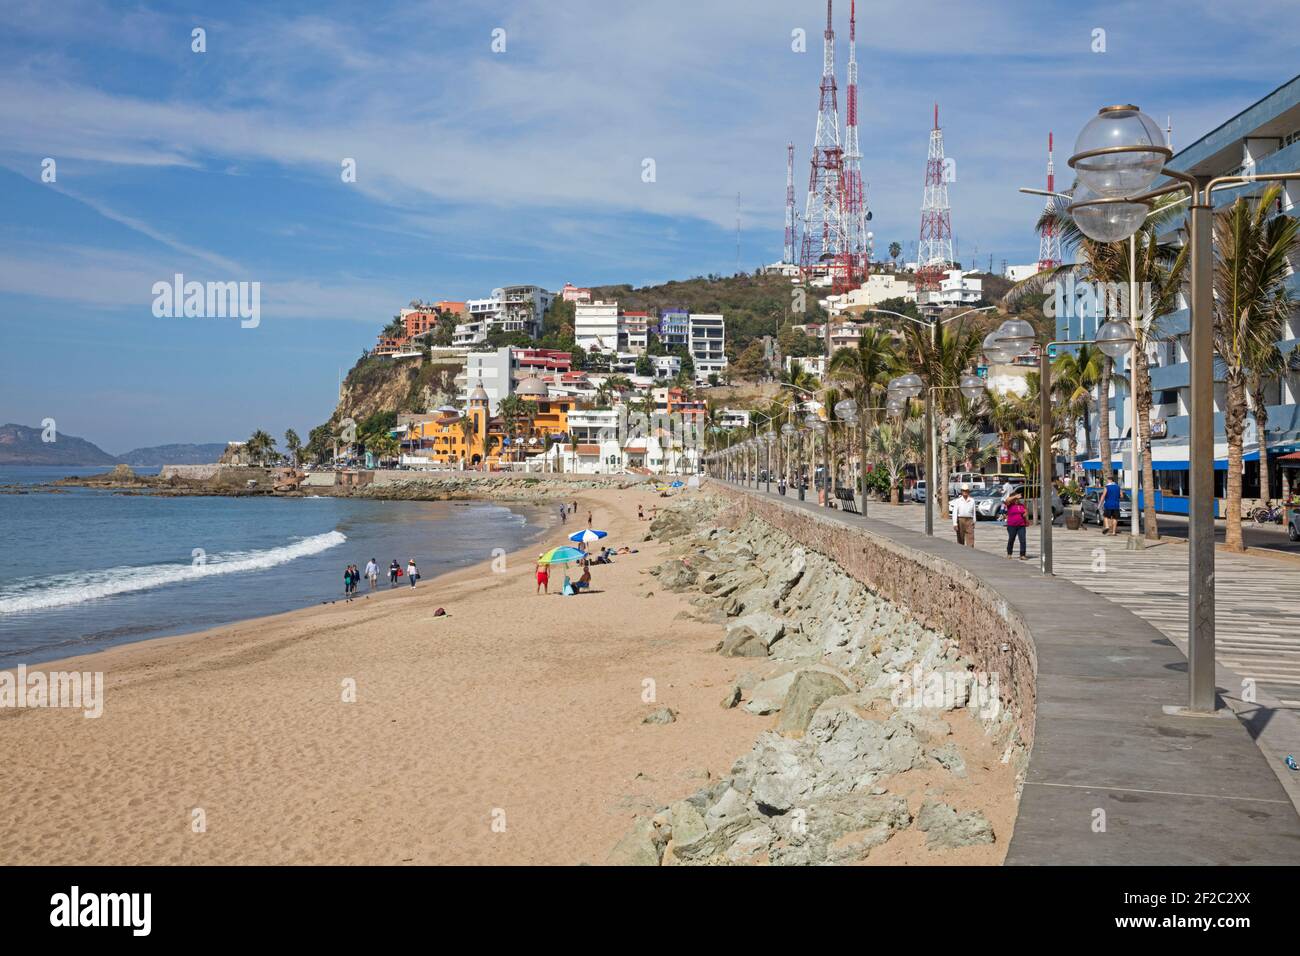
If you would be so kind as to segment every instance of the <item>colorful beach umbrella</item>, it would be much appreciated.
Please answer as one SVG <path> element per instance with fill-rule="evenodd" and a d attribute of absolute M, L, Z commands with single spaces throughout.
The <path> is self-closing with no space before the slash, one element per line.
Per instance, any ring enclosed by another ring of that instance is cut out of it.
<path fill-rule="evenodd" d="M 684 483 L 679 480 L 674 480 L 670 485 L 671 488 L 678 488 L 683 487 Z"/>
<path fill-rule="evenodd" d="M 582 560 L 588 556 L 576 548 L 565 546 L 560 546 L 551 549 L 539 556 L 538 562 L 543 564 L 568 563 Z"/>
<path fill-rule="evenodd" d="M 570 541 L 585 543 L 591 543 L 607 536 L 607 531 L 588 529 L 568 535 Z"/>

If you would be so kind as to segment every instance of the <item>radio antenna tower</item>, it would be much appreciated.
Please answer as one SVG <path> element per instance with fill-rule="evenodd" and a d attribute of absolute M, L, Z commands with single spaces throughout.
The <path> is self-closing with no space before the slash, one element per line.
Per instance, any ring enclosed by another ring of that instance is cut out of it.
<path fill-rule="evenodd" d="M 785 208 L 785 229 L 783 263 L 791 265 L 797 264 L 795 244 L 795 201 L 794 178 L 794 147 L 792 142 L 787 143 L 787 174 Z"/>
<path fill-rule="evenodd" d="M 1040 273 L 1058 268 L 1062 262 L 1060 234 L 1057 223 L 1058 209 L 1058 202 L 1055 196 L 1048 196 L 1040 237 L 1040 250 L 1037 268 Z M 1047 173 L 1047 190 L 1050 194 L 1055 191 L 1054 181 L 1053 134 L 1049 131 Z"/>
<path fill-rule="evenodd" d="M 848 279 L 850 285 L 859 285 L 869 268 L 869 252 L 867 234 L 867 213 L 861 167 L 858 118 L 858 66 L 856 58 L 856 0 L 851 0 L 849 35 L 849 56 L 847 70 L 847 109 L 845 135 L 844 170 L 847 245 L 850 266 Z"/>
<path fill-rule="evenodd" d="M 937 291 L 944 274 L 953 263 L 953 247 L 945 169 L 945 158 L 942 131 L 938 123 L 937 102 L 934 107 L 934 125 L 930 134 L 917 261 L 917 276 L 916 287 L 918 304 L 924 304 L 929 297 L 923 298 L 922 293 Z"/>
<path fill-rule="evenodd" d="M 848 285 L 843 274 L 848 251 L 844 217 L 843 151 L 840 142 L 836 83 L 834 71 L 834 33 L 832 23 L 832 0 L 827 0 L 827 21 L 824 36 L 824 61 L 816 133 L 811 159 L 810 180 L 804 222 L 800 267 L 806 281 L 816 276 L 827 276 L 837 292 Z"/>

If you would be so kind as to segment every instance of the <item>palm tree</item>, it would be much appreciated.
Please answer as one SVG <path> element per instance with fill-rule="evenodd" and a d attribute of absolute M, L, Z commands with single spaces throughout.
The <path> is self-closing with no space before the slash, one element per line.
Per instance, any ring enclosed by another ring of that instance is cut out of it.
<path fill-rule="evenodd" d="M 528 412 L 527 405 L 531 404 L 518 396 L 512 394 L 501 400 L 498 409 L 498 413 L 501 417 L 505 426 L 509 445 L 512 453 L 515 451 L 518 434 L 519 419 L 527 417 Z"/>
<path fill-rule="evenodd" d="M 1071 467 L 1077 459 L 1077 424 L 1082 423 L 1085 437 L 1085 453 L 1090 451 L 1089 409 L 1092 402 L 1093 390 L 1102 378 L 1105 355 L 1095 346 L 1078 346 L 1076 352 L 1062 352 L 1052 364 L 1052 384 L 1055 395 L 1061 399 L 1070 425 L 1067 435 Z"/>
<path fill-rule="evenodd" d="M 1268 347 L 1281 338 L 1291 305 L 1286 283 L 1290 274 L 1289 257 L 1300 253 L 1300 219 L 1283 215 L 1269 215 L 1282 187 L 1276 184 L 1266 187 L 1254 201 L 1240 196 L 1231 206 L 1215 213 L 1214 328 L 1215 348 L 1223 364 L 1227 395 L 1225 429 L 1228 447 L 1226 548 L 1243 552 L 1241 501 L 1244 426 L 1247 412 L 1247 389 L 1252 363 L 1269 354 Z M 1266 437 L 1259 432 L 1261 459 L 1267 459 Z"/>
<path fill-rule="evenodd" d="M 291 463 L 297 469 L 301 457 L 302 443 L 297 433 L 291 428 L 286 431 L 284 438 L 285 447 L 290 457 Z"/>
<path fill-rule="evenodd" d="M 892 336 L 877 328 L 865 328 L 862 332 L 856 348 L 844 348 L 835 352 L 829 364 L 828 379 L 846 384 L 859 411 L 859 438 L 860 472 L 863 477 L 864 493 L 870 426 L 879 420 L 879 413 L 867 410 L 879 404 L 878 397 L 885 392 L 889 378 L 898 370 L 899 360 Z"/>
<path fill-rule="evenodd" d="M 906 466 L 917 459 L 919 449 L 924 447 L 923 429 L 915 427 L 919 423 L 914 421 L 908 423 L 895 419 L 885 421 L 871 430 L 869 446 L 874 460 L 883 468 L 889 477 L 890 492 L 889 501 L 898 505 L 901 479 Z"/>
<path fill-rule="evenodd" d="M 896 241 L 890 243 L 888 250 L 890 257 L 894 264 L 895 268 L 897 268 L 897 261 L 902 252 L 902 245 Z"/>
<path fill-rule="evenodd" d="M 264 464 L 266 460 L 273 452 L 275 448 L 275 441 L 265 430 L 257 429 L 247 441 L 245 447 L 252 461 L 257 464 Z"/>
<path fill-rule="evenodd" d="M 933 394 L 937 430 L 943 434 L 947 429 L 948 420 L 957 416 L 968 403 L 956 387 L 960 376 L 971 366 L 982 347 L 981 336 L 967 329 L 967 320 L 962 320 L 954 326 L 943 326 L 934 331 L 933 342 L 931 329 L 910 325 L 907 331 L 907 349 L 911 367 L 920 375 L 927 385 L 939 388 Z M 938 447 L 939 459 L 936 476 L 928 476 L 931 483 L 930 493 L 941 510 L 947 507 L 947 477 L 950 473 L 949 444 L 941 440 Z"/>

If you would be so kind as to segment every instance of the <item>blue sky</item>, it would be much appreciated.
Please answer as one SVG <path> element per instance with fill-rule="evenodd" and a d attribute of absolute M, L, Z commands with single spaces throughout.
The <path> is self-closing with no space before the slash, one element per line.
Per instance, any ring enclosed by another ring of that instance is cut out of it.
<path fill-rule="evenodd" d="M 815 120 L 825 5 L 817 0 L 616 3 L 605 0 L 389 3 L 0 1 L 0 420 L 36 425 L 43 417 L 116 453 L 137 445 L 244 438 L 256 427 L 305 432 L 329 416 L 339 379 L 384 322 L 412 297 L 466 299 L 507 283 L 641 284 L 735 269 L 736 192 L 741 194 L 741 264 L 747 270 L 781 256 L 786 140 L 794 140 L 800 208 Z M 1033 262 L 1036 203 L 1014 192 L 1018 185 L 1043 185 L 1046 132 L 1056 131 L 1059 178 L 1077 131 L 1101 104 L 1135 101 L 1162 123 L 1172 115 L 1177 149 L 1290 78 L 1295 67 L 1294 0 L 1253 2 L 1249 18 L 1223 2 L 1182 0 L 1176 19 L 1161 20 L 1150 2 L 983 2 L 927 3 L 868 2 L 858 4 L 863 165 L 878 250 L 916 239 L 931 103 L 938 100 L 948 154 L 957 159 L 951 217 L 963 260 Z M 234 319 L 154 318 L 151 285 L 178 272 L 198 281 L 260 281 L 262 323 L 245 330 Z M 842 110 L 849 2 L 836 0 Z M 206 29 L 207 52 L 191 52 L 193 28 Z M 340 180 L 344 158 L 357 160 L 357 182 Z M 41 182 L 44 158 L 57 160 L 57 181 Z M 795 28 L 807 30 L 807 53 L 790 49 Z M 656 182 L 641 181 L 645 157 L 656 160 Z M 1106 52 L 1091 51 L 1096 28 L 1106 30 Z M 505 52 L 490 48 L 496 29 L 505 30 Z"/>

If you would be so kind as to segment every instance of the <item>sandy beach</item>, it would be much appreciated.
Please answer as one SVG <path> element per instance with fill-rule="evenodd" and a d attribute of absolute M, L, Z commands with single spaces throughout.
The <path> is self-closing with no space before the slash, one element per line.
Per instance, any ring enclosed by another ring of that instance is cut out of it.
<path fill-rule="evenodd" d="M 8 762 L 0 790 L 0 860 L 7 864 L 280 863 L 600 863 L 635 817 L 699 787 L 705 772 L 723 773 L 759 732 L 753 717 L 718 706 L 737 664 L 711 653 L 719 628 L 678 618 L 689 596 L 652 592 L 655 580 L 639 572 L 653 565 L 663 546 L 639 541 L 649 523 L 636 520 L 636 505 L 661 502 L 649 490 L 584 491 L 578 515 L 543 539 L 549 546 L 585 524 L 589 508 L 611 543 L 641 550 L 593 571 L 593 592 L 574 598 L 534 595 L 534 558 L 540 547 L 507 557 L 504 572 L 493 571 L 488 540 L 482 565 L 346 604 L 338 603 L 44 665 L 42 669 L 104 672 L 104 715 L 92 720 L 71 709 L 0 710 L 0 748 Z M 641 719 L 660 705 L 682 715 L 673 725 L 645 725 Z M 654 680 L 657 704 L 642 702 L 644 680 Z M 355 681 L 355 703 L 343 701 L 347 680 Z"/>
<path fill-rule="evenodd" d="M 724 628 L 701 620 L 688 592 L 672 593 L 645 572 L 665 558 L 667 543 L 641 541 L 650 525 L 635 514 L 666 503 L 648 489 L 584 490 L 576 517 L 551 529 L 542 542 L 493 564 L 491 541 L 483 541 L 483 563 L 448 575 L 362 597 L 194 634 L 148 641 L 41 666 L 40 670 L 104 672 L 104 712 L 95 720 L 69 709 L 0 709 L 0 749 L 8 760 L 0 792 L 0 862 L 8 864 L 601 864 L 634 822 L 722 777 L 776 719 L 719 706 L 734 681 L 755 662 L 714 653 Z M 999 863 L 1014 820 L 1013 776 L 974 722 L 963 718 L 952 728 L 973 773 L 958 784 L 935 767 L 908 773 L 895 786 L 915 812 L 930 787 L 942 783 L 961 805 L 986 811 L 999 836 L 997 843 L 932 854 L 918 831 L 907 831 L 871 857 L 869 863 Z M 535 595 L 535 554 L 587 524 L 588 510 L 612 543 L 640 549 L 594 570 L 592 592 L 571 598 L 557 596 L 559 571 L 549 596 Z M 665 705 L 679 715 L 673 724 L 643 724 L 644 716 Z"/>

